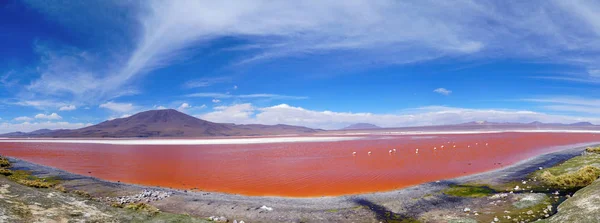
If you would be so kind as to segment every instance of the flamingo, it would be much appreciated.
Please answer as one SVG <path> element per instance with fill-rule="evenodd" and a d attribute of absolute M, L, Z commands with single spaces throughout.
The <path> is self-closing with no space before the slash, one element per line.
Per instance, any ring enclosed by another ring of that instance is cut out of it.
<path fill-rule="evenodd" d="M 437 150 L 437 148 L 435 147 L 432 149 Z"/>
<path fill-rule="evenodd" d="M 488 146 L 488 143 L 487 143 L 484 145 Z"/>
<path fill-rule="evenodd" d="M 417 148 L 415 153 L 418 154 L 419 150 L 418 148 Z"/>
<path fill-rule="evenodd" d="M 393 149 L 394 152 L 396 152 L 396 149 Z"/>
<path fill-rule="evenodd" d="M 370 151 L 369 150 L 368 155 L 371 155 L 373 153 Z"/>
<path fill-rule="evenodd" d="M 444 148 L 444 145 L 442 145 L 441 148 Z"/>
<path fill-rule="evenodd" d="M 456 148 L 456 145 L 453 145 L 453 148 Z"/>
<path fill-rule="evenodd" d="M 352 152 L 353 156 L 356 156 L 357 152 L 353 152 L 353 154 Z"/>
<path fill-rule="evenodd" d="M 468 148 L 470 148 L 470 145 L 468 145 Z"/>
<path fill-rule="evenodd" d="M 389 154 L 390 154 L 394 151 L 391 150 L 389 150 Z"/>

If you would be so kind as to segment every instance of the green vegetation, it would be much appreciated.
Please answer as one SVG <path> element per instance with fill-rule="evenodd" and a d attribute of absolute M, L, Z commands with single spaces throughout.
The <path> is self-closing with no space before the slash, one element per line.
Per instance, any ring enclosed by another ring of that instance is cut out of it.
<path fill-rule="evenodd" d="M 472 198 L 485 197 L 494 193 L 495 191 L 487 186 L 471 185 L 454 185 L 442 191 L 443 193 L 451 196 L 462 197 L 470 197 Z"/>
<path fill-rule="evenodd" d="M 31 187 L 40 188 L 49 188 L 53 187 L 59 183 L 59 180 L 56 179 L 51 177 L 47 178 L 41 178 L 31 175 L 31 172 L 22 170 L 12 171 L 12 175 L 8 176 L 8 178 L 20 184 Z"/>
<path fill-rule="evenodd" d="M 9 176 L 13 174 L 13 172 L 12 171 L 8 169 L 0 168 L 0 175 Z"/>
<path fill-rule="evenodd" d="M 71 192 L 73 193 L 80 196 L 88 199 L 92 198 L 92 196 L 88 193 L 84 191 L 79 190 L 75 190 Z"/>
<path fill-rule="evenodd" d="M 65 187 L 61 185 L 57 185 L 53 188 L 61 192 L 66 193 L 67 191 Z"/>
<path fill-rule="evenodd" d="M 557 187 L 565 189 L 578 189 L 589 185 L 600 177 L 600 153 L 592 152 L 600 149 L 600 147 L 586 149 L 588 154 L 576 157 L 573 158 L 553 167 L 547 169 L 534 172 L 531 176 L 531 178 L 536 178 L 541 180 L 541 182 L 552 187 Z"/>
<path fill-rule="evenodd" d="M 42 178 L 34 176 L 28 171 L 21 170 L 13 171 L 9 169 L 12 166 L 9 160 L 5 157 L 0 156 L 0 175 L 8 176 L 9 179 L 26 186 L 38 188 L 50 188 L 54 187 L 61 191 L 65 192 L 66 191 L 63 186 L 57 187 L 60 181 L 53 177 Z"/>
<path fill-rule="evenodd" d="M 587 149 L 586 147 L 586 152 L 591 153 L 593 153 L 600 154 L 600 147 L 588 147 Z"/>
<path fill-rule="evenodd" d="M 543 170 L 539 170 L 534 173 L 533 176 L 540 176 L 543 172 L 548 171 L 554 175 L 560 175 L 566 173 L 574 172 L 578 170 L 587 165 L 598 167 L 600 168 L 600 154 L 591 153 L 589 154 L 575 157 L 553 167 Z"/>
<path fill-rule="evenodd" d="M 155 207 L 145 203 L 132 203 L 134 204 L 129 204 L 124 207 L 126 209 L 130 209 L 130 210 L 146 212 L 152 215 L 158 214 L 159 213 L 159 209 Z"/>
<path fill-rule="evenodd" d="M 0 156 L 0 168 L 10 168 L 11 166 L 11 164 L 7 158 Z"/>
<path fill-rule="evenodd" d="M 7 168 L 10 168 L 11 166 L 11 164 L 7 158 L 0 156 L 0 175 L 2 175 L 7 176 L 12 175 L 12 171 Z"/>
<path fill-rule="evenodd" d="M 540 177 L 544 182 L 554 186 L 564 187 L 571 188 L 578 188 L 587 186 L 594 182 L 600 175 L 600 168 L 588 165 L 583 167 L 577 171 L 572 173 L 566 173 L 559 175 L 555 175 L 548 171 L 543 172 Z"/>

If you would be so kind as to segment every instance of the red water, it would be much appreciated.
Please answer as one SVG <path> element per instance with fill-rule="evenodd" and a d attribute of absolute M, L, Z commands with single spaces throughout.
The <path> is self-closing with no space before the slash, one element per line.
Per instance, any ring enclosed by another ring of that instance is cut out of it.
<path fill-rule="evenodd" d="M 112 181 L 186 189 L 197 188 L 204 191 L 213 191 L 249 195 L 270 195 L 300 197 L 341 195 L 393 190 L 421 183 L 457 177 L 499 168 L 536 155 L 553 151 L 552 147 L 579 143 L 600 141 L 600 135 L 576 133 L 496 133 L 490 134 L 439 135 L 419 136 L 373 136 L 360 140 L 333 142 L 274 143 L 268 144 L 234 145 L 188 145 L 184 146 L 164 145 L 116 145 L 24 142 L 14 143 L 0 141 L 0 154 L 16 157 L 36 163 L 55 167 L 79 174 L 92 176 Z M 397 153 L 388 154 L 388 150 L 397 148 Z M 419 147 L 419 154 L 414 152 Z M 358 152 L 355 157 L 351 152 Z"/>

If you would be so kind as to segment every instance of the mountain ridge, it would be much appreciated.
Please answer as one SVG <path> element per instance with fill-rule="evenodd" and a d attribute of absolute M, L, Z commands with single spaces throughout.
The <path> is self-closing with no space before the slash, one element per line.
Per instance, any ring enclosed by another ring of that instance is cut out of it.
<path fill-rule="evenodd" d="M 216 123 L 196 118 L 173 109 L 165 109 L 161 110 L 151 110 L 138 113 L 128 117 L 109 120 L 90 126 L 78 129 L 68 130 L 38 130 L 28 133 L 8 133 L 0 136 L 9 137 L 40 137 L 69 138 L 88 137 L 92 138 L 157 137 L 192 137 L 215 136 L 250 136 L 315 133 L 321 130 L 299 126 L 283 125 L 264 125 L 256 124 L 242 125 L 223 123 Z"/>

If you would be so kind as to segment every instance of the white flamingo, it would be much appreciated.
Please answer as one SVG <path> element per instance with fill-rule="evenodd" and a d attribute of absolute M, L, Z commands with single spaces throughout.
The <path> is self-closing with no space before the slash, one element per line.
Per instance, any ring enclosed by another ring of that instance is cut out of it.
<path fill-rule="evenodd" d="M 417 148 L 415 153 L 418 154 L 419 150 L 418 148 Z"/>
<path fill-rule="evenodd" d="M 484 145 L 488 146 L 488 143 L 487 143 Z"/>
<path fill-rule="evenodd" d="M 389 154 L 390 154 L 394 151 L 391 150 L 389 150 Z"/>
<path fill-rule="evenodd" d="M 368 155 L 371 155 L 373 153 L 370 151 L 369 150 Z"/>
<path fill-rule="evenodd" d="M 437 150 L 437 148 L 435 147 L 432 149 Z"/>
<path fill-rule="evenodd" d="M 444 148 L 444 145 L 442 145 L 441 148 Z"/>
<path fill-rule="evenodd" d="M 356 156 L 357 152 L 353 152 L 353 154 L 352 152 L 353 156 Z"/>
<path fill-rule="evenodd" d="M 396 149 L 393 149 L 393 152 L 396 152 Z"/>
<path fill-rule="evenodd" d="M 453 148 L 456 148 L 456 145 L 453 145 Z"/>

